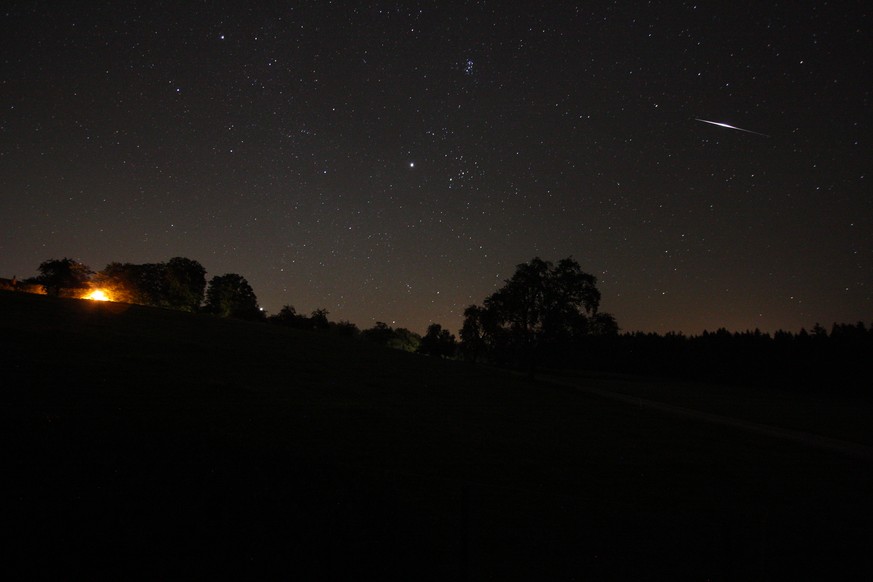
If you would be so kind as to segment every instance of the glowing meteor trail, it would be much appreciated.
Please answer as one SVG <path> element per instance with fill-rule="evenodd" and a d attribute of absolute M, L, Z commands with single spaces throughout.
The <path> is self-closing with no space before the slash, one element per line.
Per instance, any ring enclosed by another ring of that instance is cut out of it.
<path fill-rule="evenodd" d="M 737 127 L 724 123 L 711 121 L 703 119 L 696 118 L 695 120 L 705 123 L 721 127 L 740 131 L 757 135 L 765 137 L 771 137 L 769 135 Z"/>

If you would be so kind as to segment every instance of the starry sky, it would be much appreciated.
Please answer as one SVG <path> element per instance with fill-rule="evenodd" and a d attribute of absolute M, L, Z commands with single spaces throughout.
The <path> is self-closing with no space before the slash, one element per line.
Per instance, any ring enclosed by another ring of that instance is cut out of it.
<path fill-rule="evenodd" d="M 377 321 L 422 332 L 431 321 L 457 331 L 464 308 L 494 292 L 519 264 L 537 256 L 554 261 L 570 255 L 599 280 L 603 310 L 613 313 L 625 331 L 788 330 L 873 319 L 873 129 L 870 9 L 861 2 L 623 2 L 219 2 L 4 2 L 0 43 L 0 276 L 31 277 L 42 260 L 70 256 L 98 270 L 113 261 L 143 263 L 184 256 L 201 261 L 210 276 L 233 272 L 245 276 L 270 314 L 289 303 L 305 314 L 320 307 L 365 329 Z"/>

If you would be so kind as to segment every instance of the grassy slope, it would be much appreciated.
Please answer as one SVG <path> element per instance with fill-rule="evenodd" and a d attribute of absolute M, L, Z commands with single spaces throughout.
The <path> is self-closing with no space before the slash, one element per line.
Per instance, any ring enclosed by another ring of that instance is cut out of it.
<path fill-rule="evenodd" d="M 604 389 L 614 393 L 658 401 L 699 411 L 834 438 L 873 447 L 873 394 L 847 394 L 823 385 L 815 391 L 794 389 L 784 386 L 754 386 L 707 384 L 640 377 L 565 371 L 544 375 L 559 382 L 580 384 Z"/>
<path fill-rule="evenodd" d="M 750 579 L 828 577 L 873 571 L 868 553 L 873 541 L 870 463 L 731 429 L 634 408 L 564 388 L 532 384 L 500 372 L 406 354 L 328 336 L 146 308 L 0 293 L 2 466 L 8 469 L 1 485 L 6 529 L 17 532 L 9 567 L 67 574 L 143 576 L 281 572 L 323 578 L 354 578 L 364 574 L 406 579 L 559 578 L 641 578 Z"/>

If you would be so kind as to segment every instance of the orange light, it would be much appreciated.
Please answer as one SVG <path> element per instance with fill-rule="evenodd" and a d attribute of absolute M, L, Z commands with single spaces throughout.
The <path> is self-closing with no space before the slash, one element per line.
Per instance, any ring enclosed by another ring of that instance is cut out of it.
<path fill-rule="evenodd" d="M 110 301 L 110 300 L 106 293 L 103 290 L 97 289 L 91 292 L 83 298 L 98 301 Z"/>

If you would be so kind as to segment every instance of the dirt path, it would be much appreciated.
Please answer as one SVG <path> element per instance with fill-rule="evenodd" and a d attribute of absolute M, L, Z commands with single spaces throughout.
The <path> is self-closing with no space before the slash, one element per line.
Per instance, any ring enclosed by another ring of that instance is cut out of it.
<path fill-rule="evenodd" d="M 832 438 L 811 433 L 758 423 L 737 418 L 720 415 L 642 398 L 553 377 L 543 376 L 543 380 L 550 383 L 574 388 L 599 397 L 621 402 L 643 409 L 654 410 L 707 422 L 735 428 L 749 432 L 761 434 L 867 460 L 873 461 L 873 447 L 839 439 Z"/>

